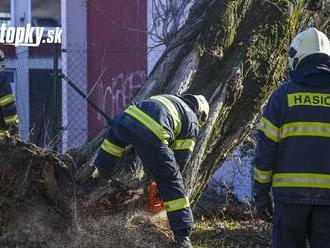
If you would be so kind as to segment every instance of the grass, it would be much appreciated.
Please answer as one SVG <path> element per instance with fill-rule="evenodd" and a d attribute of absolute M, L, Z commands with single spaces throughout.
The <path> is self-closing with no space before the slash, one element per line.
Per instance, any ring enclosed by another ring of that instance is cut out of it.
<path fill-rule="evenodd" d="M 204 220 L 202 219 L 197 221 L 192 237 L 192 241 L 195 248 L 238 248 L 242 247 L 247 248 L 263 248 L 270 247 L 271 241 L 271 225 L 262 221 L 256 220 L 243 221 L 220 219 Z"/>

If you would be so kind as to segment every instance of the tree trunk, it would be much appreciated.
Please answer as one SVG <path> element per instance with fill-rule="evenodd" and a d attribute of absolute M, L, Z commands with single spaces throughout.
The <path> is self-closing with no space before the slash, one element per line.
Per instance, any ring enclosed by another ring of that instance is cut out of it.
<path fill-rule="evenodd" d="M 226 1 L 200 1 L 192 7 L 189 18 L 178 34 L 171 42 L 137 95 L 135 101 L 154 95 L 163 93 L 180 94 L 188 93 L 197 94 L 203 94 L 209 100 L 211 109 L 208 123 L 201 131 L 190 164 L 184 174 L 185 182 L 192 201 L 196 204 L 197 200 L 210 177 L 223 162 L 230 153 L 245 137 L 255 125 L 256 118 L 262 106 L 271 93 L 284 79 L 287 66 L 287 56 L 288 46 L 295 33 L 313 24 L 316 18 L 318 27 L 326 29 L 328 20 L 329 1 L 286 1 L 282 0 L 272 1 L 262 0 L 258 1 L 248 0 L 228 0 Z M 128 178 L 126 173 L 122 173 L 126 178 L 119 177 L 121 181 L 131 180 L 133 173 Z"/>
<path fill-rule="evenodd" d="M 303 0 L 291 1 L 283 0 L 200 0 L 192 7 L 190 15 L 186 23 L 172 40 L 134 100 L 140 100 L 152 95 L 164 93 L 179 94 L 189 93 L 205 95 L 210 103 L 210 117 L 207 124 L 201 129 L 194 152 L 184 176 L 187 189 L 195 205 L 208 180 L 216 169 L 220 166 L 233 149 L 242 141 L 253 127 L 260 109 L 274 88 L 283 81 L 287 65 L 287 55 L 288 45 L 294 34 L 317 21 L 318 26 L 324 30 L 329 27 L 328 8 L 329 1 Z M 91 182 L 86 182 L 86 175 L 90 175 L 91 169 L 87 166 L 104 135 L 104 131 L 100 136 L 80 149 L 64 155 L 51 154 L 33 145 L 28 145 L 16 140 L 5 140 L 0 142 L 0 242 L 10 242 L 16 234 L 30 227 L 32 235 L 41 235 L 39 241 L 48 235 L 39 230 L 44 230 L 60 237 L 67 235 L 66 229 L 76 225 L 78 212 L 80 220 L 89 216 L 103 215 L 123 209 L 141 206 L 143 193 L 140 189 L 128 187 L 134 177 L 135 187 L 144 183 L 140 171 L 135 169 L 120 171 L 117 177 L 120 181 L 113 181 L 110 187 L 97 187 Z M 121 162 L 123 165 L 132 164 L 129 158 Z M 84 185 L 76 183 L 83 180 Z M 30 218 L 38 215 L 37 219 Z"/>

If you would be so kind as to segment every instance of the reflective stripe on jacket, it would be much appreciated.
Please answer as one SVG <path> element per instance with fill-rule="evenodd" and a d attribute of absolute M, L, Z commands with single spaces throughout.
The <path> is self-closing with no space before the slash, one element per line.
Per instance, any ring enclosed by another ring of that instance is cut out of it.
<path fill-rule="evenodd" d="M 0 129 L 7 130 L 9 126 L 13 125 L 18 123 L 18 119 L 15 101 L 10 84 L 9 79 L 4 72 L 0 72 Z"/>
<path fill-rule="evenodd" d="M 317 204 L 330 205 L 330 154 L 329 150 L 330 144 L 330 71 L 308 67 L 294 73 L 301 73 L 305 78 L 287 83 L 280 86 L 272 95 L 266 107 L 260 122 L 258 137 L 257 153 L 255 160 L 255 189 L 256 193 L 264 193 L 269 191 L 272 186 L 274 197 L 284 202 L 291 203 Z M 295 74 L 293 74 L 293 81 L 295 78 Z"/>
<path fill-rule="evenodd" d="M 151 131 L 163 142 L 170 145 L 175 150 L 193 150 L 194 144 L 195 144 L 194 139 L 196 137 L 198 129 L 197 118 L 195 114 L 181 98 L 171 95 L 159 95 L 157 96 L 153 96 L 146 100 L 132 105 L 125 110 L 125 112 L 133 117 L 145 126 Z"/>
<path fill-rule="evenodd" d="M 131 105 L 124 112 L 117 115 L 113 121 L 113 125 L 123 125 L 138 134 L 143 129 L 147 128 L 154 137 L 170 147 L 173 151 L 177 162 L 181 169 L 186 165 L 194 148 L 196 139 L 199 129 L 197 118 L 195 114 L 185 102 L 179 97 L 172 95 L 158 95 Z M 107 154 L 116 157 L 122 157 L 125 148 L 108 138 L 103 143 L 101 147 Z M 141 144 L 144 142 L 145 136 L 141 140 Z"/>

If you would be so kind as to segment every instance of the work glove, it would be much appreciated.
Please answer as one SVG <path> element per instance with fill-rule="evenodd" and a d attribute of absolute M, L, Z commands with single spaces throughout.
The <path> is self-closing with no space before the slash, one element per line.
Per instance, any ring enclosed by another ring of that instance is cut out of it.
<path fill-rule="evenodd" d="M 257 217 L 267 222 L 271 222 L 272 220 L 273 210 L 273 206 L 271 198 L 269 194 L 268 193 L 266 194 L 257 194 L 254 196 L 257 213 Z"/>
<path fill-rule="evenodd" d="M 93 171 L 91 178 L 92 177 L 97 186 L 107 186 L 109 185 L 109 181 L 111 177 L 111 175 L 105 171 L 99 169 L 95 167 L 94 173 Z"/>

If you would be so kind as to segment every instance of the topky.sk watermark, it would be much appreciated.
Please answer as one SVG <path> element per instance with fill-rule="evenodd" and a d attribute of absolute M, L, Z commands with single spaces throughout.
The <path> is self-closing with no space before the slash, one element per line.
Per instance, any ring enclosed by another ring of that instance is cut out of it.
<path fill-rule="evenodd" d="M 63 30 L 58 27 L 54 28 L 36 27 L 32 27 L 31 24 L 27 24 L 26 27 L 9 27 L 5 24 L 0 25 L 0 44 L 8 45 L 12 45 L 16 47 L 21 46 L 39 47 L 42 43 L 44 44 L 58 44 L 62 43 L 62 36 Z"/>

